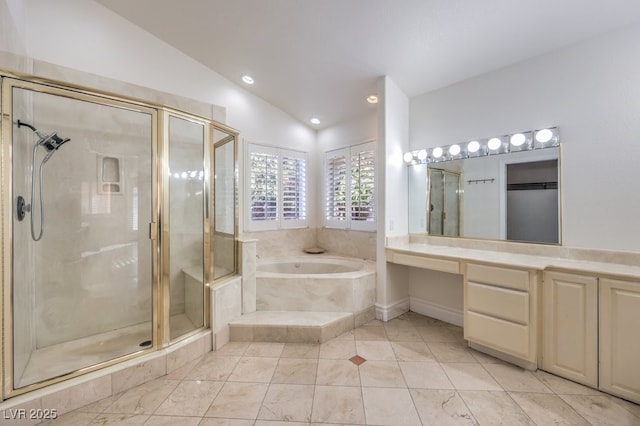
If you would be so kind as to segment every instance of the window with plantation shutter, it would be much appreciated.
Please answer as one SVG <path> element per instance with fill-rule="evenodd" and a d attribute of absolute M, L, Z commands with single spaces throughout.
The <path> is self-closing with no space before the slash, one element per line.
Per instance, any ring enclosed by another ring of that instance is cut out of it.
<path fill-rule="evenodd" d="M 375 230 L 375 142 L 367 143 L 325 153 L 325 225 L 331 227 L 356 229 L 361 230 Z"/>
<path fill-rule="evenodd" d="M 247 229 L 254 230 L 302 227 L 307 226 L 306 179 L 306 153 L 286 150 L 255 144 L 247 144 L 247 198 L 249 210 Z"/>

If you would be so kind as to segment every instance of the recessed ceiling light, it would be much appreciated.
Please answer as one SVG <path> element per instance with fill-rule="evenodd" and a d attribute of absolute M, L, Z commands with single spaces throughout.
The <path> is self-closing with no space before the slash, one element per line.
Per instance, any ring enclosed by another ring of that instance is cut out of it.
<path fill-rule="evenodd" d="M 375 95 L 369 95 L 367 98 L 367 102 L 371 104 L 375 104 L 378 103 L 378 97 Z"/>
<path fill-rule="evenodd" d="M 242 78 L 243 81 L 247 84 L 254 84 L 254 80 L 251 76 L 247 75 L 244 75 Z"/>
<path fill-rule="evenodd" d="M 315 125 L 320 124 L 320 120 L 319 119 L 314 117 L 310 119 L 310 122 Z"/>

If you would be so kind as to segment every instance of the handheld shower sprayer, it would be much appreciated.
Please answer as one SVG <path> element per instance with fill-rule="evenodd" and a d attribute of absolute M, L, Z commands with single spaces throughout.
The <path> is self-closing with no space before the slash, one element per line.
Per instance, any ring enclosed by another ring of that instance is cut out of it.
<path fill-rule="evenodd" d="M 24 126 L 30 128 L 39 138 L 37 145 L 41 145 L 45 147 L 48 152 L 54 151 L 58 149 L 61 145 L 69 141 L 69 138 L 62 138 L 57 135 L 57 132 L 53 132 L 48 135 L 38 130 L 33 126 L 18 119 L 17 124 L 18 128 Z"/>
<path fill-rule="evenodd" d="M 32 125 L 19 120 L 17 122 L 18 128 L 23 127 L 27 127 L 33 131 L 39 138 L 33 148 L 32 163 L 32 175 L 31 204 L 26 204 L 23 196 L 18 196 L 16 208 L 17 212 L 17 217 L 19 221 L 23 220 L 26 212 L 30 212 L 31 237 L 34 241 L 38 241 L 42 238 L 44 225 L 44 214 L 42 190 L 43 174 L 43 166 L 62 145 L 70 140 L 69 138 L 62 138 L 57 135 L 57 131 L 47 135 L 47 134 L 40 131 Z M 43 146 L 47 151 L 38 168 L 38 186 L 39 190 L 40 220 L 40 230 L 37 238 L 34 224 L 33 209 L 35 198 L 36 166 L 37 152 L 39 146 Z"/>

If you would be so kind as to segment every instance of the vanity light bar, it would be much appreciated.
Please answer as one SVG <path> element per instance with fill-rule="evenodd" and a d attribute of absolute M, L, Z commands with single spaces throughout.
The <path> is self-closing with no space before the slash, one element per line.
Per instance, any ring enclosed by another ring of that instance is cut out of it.
<path fill-rule="evenodd" d="M 403 159 L 409 165 L 432 163 L 467 158 L 472 158 L 514 152 L 525 151 L 555 147 L 559 146 L 559 127 L 541 129 L 515 133 L 513 134 L 477 140 L 451 145 L 411 151 L 404 154 Z"/>

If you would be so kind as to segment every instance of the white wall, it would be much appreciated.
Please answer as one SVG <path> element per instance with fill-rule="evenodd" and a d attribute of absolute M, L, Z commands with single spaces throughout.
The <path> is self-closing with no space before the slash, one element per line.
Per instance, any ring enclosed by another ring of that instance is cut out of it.
<path fill-rule="evenodd" d="M 315 148 L 316 132 L 250 92 L 214 72 L 95 2 L 84 0 L 52 0 L 48 1 L 24 0 L 27 54 L 32 58 L 77 70 L 171 93 L 204 102 L 226 107 L 226 124 L 240 131 L 240 155 L 242 155 L 242 141 L 247 140 L 309 151 L 313 156 Z M 313 187 L 309 196 L 312 203 L 312 213 L 316 196 Z"/>
<path fill-rule="evenodd" d="M 384 145 L 378 150 L 380 165 L 384 166 L 384 175 L 380 177 L 384 180 L 384 216 L 379 216 L 384 225 L 385 237 L 404 235 L 408 233 L 408 217 L 407 213 L 408 193 L 408 177 L 407 168 L 403 160 L 403 153 L 408 149 L 409 133 L 409 99 L 390 78 L 384 77 L 385 88 L 384 93 Z"/>
<path fill-rule="evenodd" d="M 22 3 L 18 0 L 0 0 L 0 51 L 9 52 L 14 54 L 23 55 L 26 53 L 24 42 L 24 36 L 21 32 L 24 28 L 24 17 Z"/>
<path fill-rule="evenodd" d="M 377 139 L 377 114 L 376 107 L 372 106 L 371 110 L 366 114 L 337 125 L 321 130 L 317 132 L 317 141 L 318 149 L 320 153 L 345 147 Z M 317 164 L 322 165 L 324 159 L 318 158 Z"/>
<path fill-rule="evenodd" d="M 640 223 L 637 219 L 640 208 L 640 182 L 636 160 L 640 157 L 640 121 L 638 117 L 640 110 L 640 56 L 635 53 L 640 43 L 640 25 L 636 25 L 566 48 L 414 98 L 410 102 L 410 148 L 415 149 L 462 142 L 474 139 L 557 125 L 560 129 L 562 148 L 562 240 L 564 246 L 635 251 L 639 251 Z"/>
<path fill-rule="evenodd" d="M 379 139 L 377 155 L 378 165 L 377 173 L 378 181 L 385 184 L 378 186 L 378 204 L 385 207 L 378 212 L 377 266 L 378 277 L 377 294 L 378 309 L 376 314 L 378 318 L 389 319 L 401 313 L 403 301 L 408 298 L 408 271 L 406 267 L 386 263 L 385 242 L 387 237 L 406 235 L 408 231 L 408 188 L 407 169 L 403 162 L 402 155 L 408 149 L 409 111 L 409 99 L 389 77 L 383 77 L 379 79 L 378 92 L 382 94 L 382 107 L 378 112 L 378 129 Z"/>

